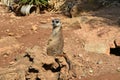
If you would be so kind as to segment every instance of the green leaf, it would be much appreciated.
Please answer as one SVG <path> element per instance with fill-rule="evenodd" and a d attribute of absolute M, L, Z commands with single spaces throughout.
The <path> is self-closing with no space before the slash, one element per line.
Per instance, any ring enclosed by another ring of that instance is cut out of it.
<path fill-rule="evenodd" d="M 35 5 L 40 5 L 41 3 L 39 0 L 35 0 Z"/>
<path fill-rule="evenodd" d="M 20 0 L 19 4 L 29 4 L 32 5 L 30 4 L 39 5 L 46 6 L 48 4 L 48 0 Z"/>
<path fill-rule="evenodd" d="M 29 3 L 30 5 L 34 3 L 34 0 L 31 0 Z"/>
<path fill-rule="evenodd" d="M 48 4 L 47 0 L 40 0 L 40 1 L 44 7 L 45 6 Z"/>
<path fill-rule="evenodd" d="M 25 4 L 29 1 L 27 0 L 21 0 L 20 2 L 21 4 Z"/>

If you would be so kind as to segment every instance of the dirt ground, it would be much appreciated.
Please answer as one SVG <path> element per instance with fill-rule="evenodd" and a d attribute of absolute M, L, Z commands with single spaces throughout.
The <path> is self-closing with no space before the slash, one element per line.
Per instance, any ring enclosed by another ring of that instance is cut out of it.
<path fill-rule="evenodd" d="M 71 19 L 64 16 L 60 14 L 50 13 L 46 12 L 45 14 L 32 14 L 28 16 L 15 16 L 14 13 L 7 13 L 3 6 L 0 6 L 0 56 L 0 68 L 7 68 L 11 65 L 14 64 L 14 59 L 20 54 L 24 54 L 26 50 L 27 49 L 36 46 L 40 46 L 41 48 L 40 52 L 41 51 L 46 54 L 46 47 L 47 41 L 51 32 L 51 20 L 54 18 L 60 18 L 63 24 L 63 30 L 65 46 L 64 45 L 64 50 L 67 55 L 71 55 L 71 60 L 75 61 L 76 65 L 80 66 L 78 70 L 76 72 L 77 75 L 76 80 L 119 80 L 120 78 L 120 54 L 119 49 L 115 54 L 110 51 L 112 53 L 109 55 L 90 52 L 86 52 L 83 47 L 86 43 L 84 42 L 87 40 L 93 40 L 93 42 L 96 38 L 99 42 L 99 39 L 105 40 L 112 36 L 113 37 L 117 34 L 118 37 L 119 35 L 119 29 L 120 29 L 117 23 L 118 17 L 120 17 L 120 12 L 118 12 L 119 8 L 115 10 L 113 7 L 113 12 L 109 12 L 111 11 L 107 9 L 105 10 L 99 10 L 101 11 L 95 13 L 91 12 L 87 13 L 83 13 L 83 16 L 88 17 L 86 18 L 82 17 L 81 21 L 77 18 L 73 18 Z M 94 36 L 94 35 L 98 34 L 99 38 Z M 13 37 L 14 38 L 9 38 L 9 37 Z M 35 79 L 38 80 L 40 79 Z"/>

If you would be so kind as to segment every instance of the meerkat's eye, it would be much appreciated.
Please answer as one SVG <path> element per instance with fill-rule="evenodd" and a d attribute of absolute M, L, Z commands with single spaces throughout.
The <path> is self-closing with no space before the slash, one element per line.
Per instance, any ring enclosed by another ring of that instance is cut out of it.
<path fill-rule="evenodd" d="M 52 20 L 52 23 L 54 23 L 54 20 Z"/>
<path fill-rule="evenodd" d="M 56 22 L 57 23 L 59 23 L 58 19 Z"/>

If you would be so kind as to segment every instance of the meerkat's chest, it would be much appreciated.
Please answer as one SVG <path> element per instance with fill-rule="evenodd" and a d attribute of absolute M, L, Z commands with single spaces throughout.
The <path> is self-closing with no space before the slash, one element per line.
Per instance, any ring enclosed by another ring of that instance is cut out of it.
<path fill-rule="evenodd" d="M 60 34 L 53 35 L 50 37 L 51 41 L 51 44 L 57 44 L 58 42 L 58 44 L 63 42 L 63 37 L 62 33 L 58 33 Z"/>
<path fill-rule="evenodd" d="M 63 37 L 62 32 L 57 32 L 59 33 L 53 34 L 51 35 L 49 39 L 48 44 L 50 46 L 57 46 L 55 47 L 59 46 L 62 46 L 64 44 L 64 40 Z"/>

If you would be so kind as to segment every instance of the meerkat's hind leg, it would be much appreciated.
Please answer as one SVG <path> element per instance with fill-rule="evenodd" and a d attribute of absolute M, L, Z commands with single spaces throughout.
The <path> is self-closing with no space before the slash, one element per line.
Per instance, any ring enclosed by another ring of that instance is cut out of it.
<path fill-rule="evenodd" d="M 64 57 L 65 60 L 68 65 L 69 69 L 67 70 L 71 70 L 72 68 L 72 63 L 68 56 L 67 57 L 66 53 L 63 52 L 63 54 L 57 54 L 54 56 Z"/>

